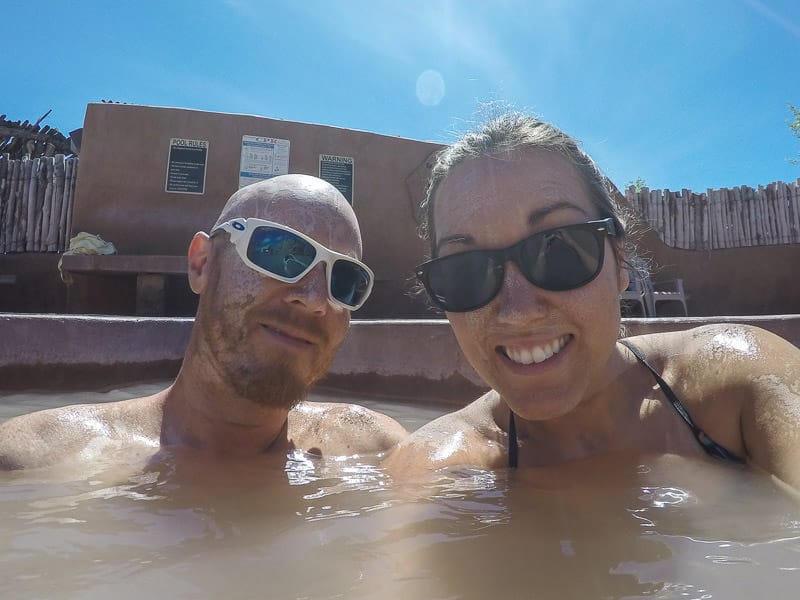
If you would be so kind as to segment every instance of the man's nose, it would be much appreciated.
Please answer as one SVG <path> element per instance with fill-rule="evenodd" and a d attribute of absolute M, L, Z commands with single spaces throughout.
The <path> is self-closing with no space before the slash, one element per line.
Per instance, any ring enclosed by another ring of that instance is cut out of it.
<path fill-rule="evenodd" d="M 308 310 L 312 312 L 322 314 L 327 311 L 329 307 L 328 296 L 328 289 L 325 263 L 319 263 L 300 280 L 292 284 L 285 284 L 289 286 L 286 296 L 286 301 L 295 304 L 301 305 Z"/>

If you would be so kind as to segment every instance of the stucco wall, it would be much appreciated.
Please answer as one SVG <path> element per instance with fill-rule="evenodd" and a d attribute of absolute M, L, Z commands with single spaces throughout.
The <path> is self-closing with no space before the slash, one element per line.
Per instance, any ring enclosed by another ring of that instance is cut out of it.
<path fill-rule="evenodd" d="M 4 334 L 0 343 L 0 390 L 34 388 L 62 389 L 67 386 L 88 389 L 146 379 L 169 379 L 177 373 L 191 332 L 193 319 L 76 316 L 68 315 L 17 315 L 0 313 L 0 330 Z M 347 391 L 411 397 L 415 399 L 434 397 L 472 398 L 484 385 L 461 353 L 448 322 L 443 320 L 367 320 L 354 321 L 323 385 Z M 624 321 L 630 335 L 685 329 L 713 322 L 747 323 L 773 331 L 800 346 L 800 316 L 768 316 L 747 318 L 632 319 Z"/>
<path fill-rule="evenodd" d="M 642 250 L 651 257 L 654 267 L 653 280 L 667 280 L 679 277 L 684 280 L 689 314 L 693 316 L 791 314 L 800 313 L 800 245 L 768 246 L 697 251 L 677 249 L 666 246 L 652 230 L 642 239 Z"/>
<path fill-rule="evenodd" d="M 375 270 L 377 281 L 372 297 L 357 315 L 362 318 L 435 317 L 422 302 L 404 293 L 414 265 L 422 259 L 426 247 L 416 234 L 415 210 L 423 195 L 428 169 L 425 162 L 440 145 L 338 128 L 290 122 L 260 117 L 116 104 L 91 104 L 87 107 L 72 231 L 89 231 L 115 243 L 120 253 L 149 254 L 184 254 L 193 233 L 210 228 L 226 199 L 237 189 L 242 135 L 256 135 L 288 139 L 291 143 L 289 172 L 317 175 L 319 153 L 349 156 L 355 159 L 354 204 L 363 232 L 365 259 Z M 690 315 L 747 315 L 800 313 L 800 247 L 795 245 L 704 251 L 677 250 L 664 245 L 653 231 L 644 236 L 642 248 L 660 268 L 654 279 L 684 278 Z M 68 293 L 68 311 L 80 313 L 134 314 L 134 277 L 103 278 L 78 275 Z M 202 196 L 164 192 L 169 142 L 172 137 L 207 140 L 209 145 L 206 191 Z M 7 300 L 14 294 L 51 299 L 41 307 L 31 306 L 29 310 L 46 310 L 63 302 L 64 287 L 53 273 L 53 283 L 42 279 L 37 289 L 29 289 L 28 278 L 21 277 L 15 289 L 2 290 Z M 182 278 L 170 279 L 167 316 L 192 316 L 197 302 Z M 23 273 L 26 267 L 19 261 L 0 261 L 0 270 Z M 0 310 L 18 310 L 19 302 L 4 302 L 0 295 Z"/>
<path fill-rule="evenodd" d="M 354 207 L 362 229 L 365 259 L 376 273 L 376 291 L 362 314 L 402 315 L 420 311 L 412 300 L 400 293 L 403 283 L 425 250 L 418 236 L 413 212 L 424 192 L 427 159 L 440 145 L 326 126 L 290 122 L 253 116 L 226 114 L 181 109 L 112 104 L 89 104 L 86 111 L 72 230 L 96 233 L 115 244 L 120 254 L 183 254 L 194 232 L 209 229 L 228 197 L 238 189 L 242 135 L 254 135 L 290 140 L 289 172 L 317 175 L 320 153 L 352 157 L 354 161 Z M 170 138 L 205 140 L 209 143 L 205 194 L 199 195 L 165 192 L 165 181 Z"/>

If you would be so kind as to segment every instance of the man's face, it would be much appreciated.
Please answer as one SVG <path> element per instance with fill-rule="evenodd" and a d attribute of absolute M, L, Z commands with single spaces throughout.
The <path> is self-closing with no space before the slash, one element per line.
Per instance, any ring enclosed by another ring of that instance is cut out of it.
<path fill-rule="evenodd" d="M 328 296 L 326 264 L 318 264 L 297 283 L 286 284 L 254 271 L 243 263 L 225 233 L 214 236 L 208 284 L 201 297 L 196 322 L 204 341 L 203 348 L 209 352 L 208 360 L 236 393 L 262 405 L 288 409 L 304 398 L 309 388 L 328 371 L 336 351 L 346 336 L 350 316 L 348 311 L 332 303 Z M 257 211 L 239 216 L 266 218 L 303 232 L 330 249 L 355 258 L 360 258 L 360 237 L 354 221 L 343 217 L 341 209 L 323 204 L 309 206 L 279 201 L 270 203 L 268 215 Z"/>

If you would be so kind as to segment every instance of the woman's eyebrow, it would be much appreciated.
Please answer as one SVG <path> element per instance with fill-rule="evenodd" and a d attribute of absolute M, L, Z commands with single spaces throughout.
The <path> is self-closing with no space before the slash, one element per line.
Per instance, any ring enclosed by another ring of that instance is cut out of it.
<path fill-rule="evenodd" d="M 532 211 L 528 217 L 528 223 L 533 226 L 552 213 L 562 210 L 574 210 L 579 212 L 588 218 L 592 218 L 590 214 L 586 212 L 583 208 L 566 200 L 560 200 L 547 205 Z M 434 247 L 434 251 L 438 254 L 441 248 L 450 243 L 458 243 L 466 245 L 474 245 L 475 241 L 471 235 L 458 233 L 441 238 Z"/>
<path fill-rule="evenodd" d="M 451 243 L 461 243 L 465 245 L 469 245 L 474 244 L 474 238 L 467 234 L 452 234 L 454 235 L 447 236 L 439 240 L 436 245 L 434 249 L 437 255 L 442 246 Z"/>
<path fill-rule="evenodd" d="M 592 217 L 584 208 L 565 200 L 561 200 L 537 209 L 531 212 L 528 217 L 528 223 L 531 225 L 535 225 L 549 215 L 554 212 L 561 210 L 575 210 L 581 213 L 588 218 Z"/>

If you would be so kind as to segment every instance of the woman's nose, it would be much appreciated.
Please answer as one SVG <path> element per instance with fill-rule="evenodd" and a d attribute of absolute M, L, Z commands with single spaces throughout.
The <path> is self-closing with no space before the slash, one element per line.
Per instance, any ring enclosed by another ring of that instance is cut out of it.
<path fill-rule="evenodd" d="M 535 286 L 527 280 L 516 264 L 509 262 L 505 265 L 503 284 L 496 300 L 497 306 L 497 320 L 511 322 L 522 322 L 545 316 L 549 309 L 546 296 L 548 292 Z"/>

